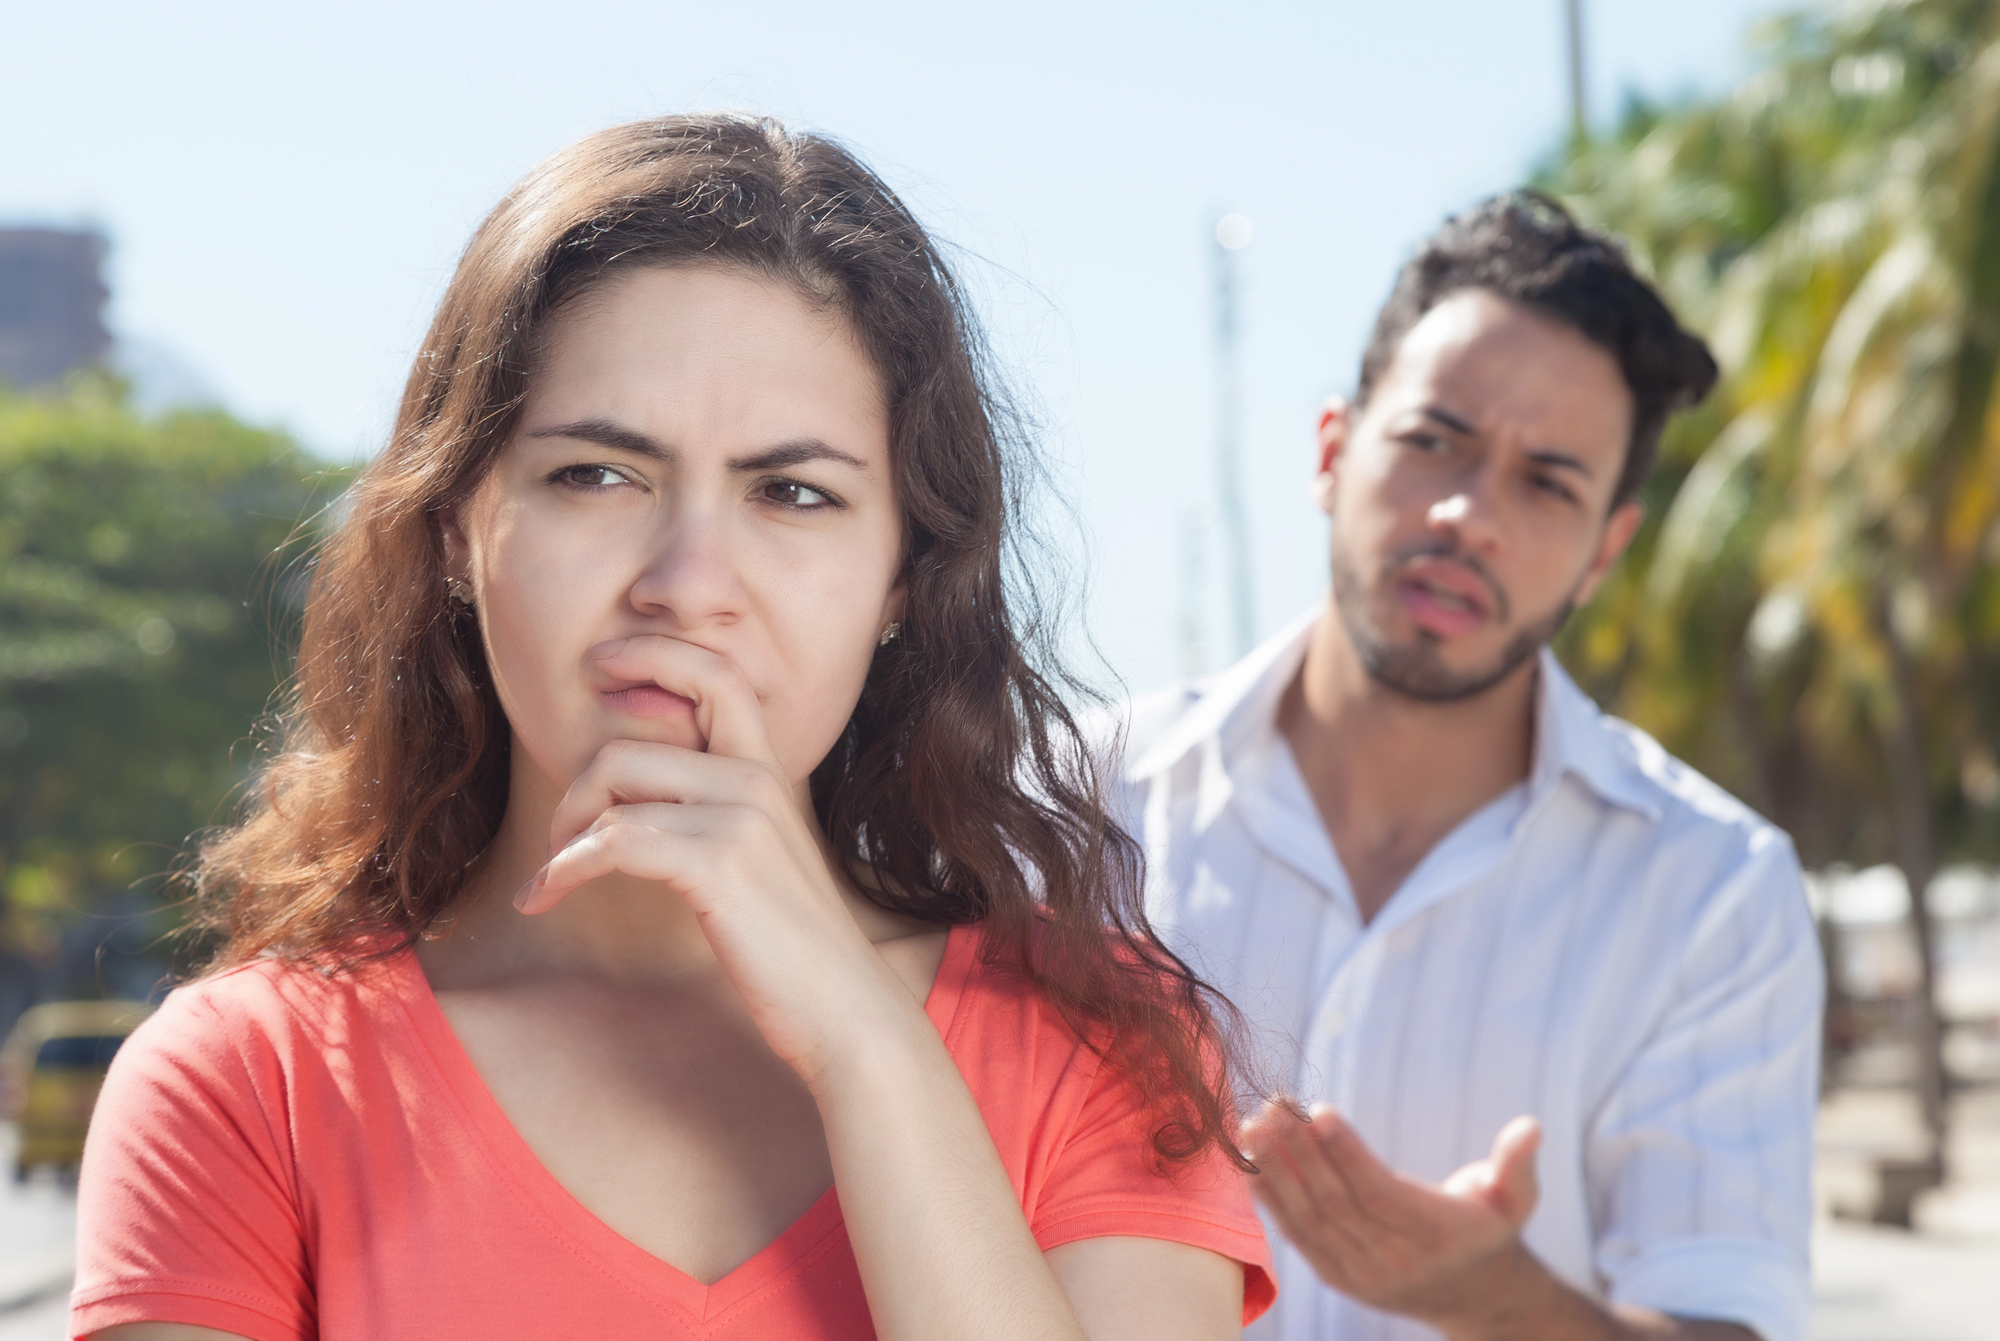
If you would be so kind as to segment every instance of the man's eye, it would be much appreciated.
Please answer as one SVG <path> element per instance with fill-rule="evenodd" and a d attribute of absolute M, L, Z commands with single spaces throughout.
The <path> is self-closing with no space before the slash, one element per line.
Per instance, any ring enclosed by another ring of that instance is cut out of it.
<path fill-rule="evenodd" d="M 1537 488 L 1550 495 L 1566 501 L 1574 501 L 1575 496 L 1572 490 L 1555 478 L 1546 476 L 1535 477 L 1534 482 Z"/>
<path fill-rule="evenodd" d="M 837 500 L 823 491 L 793 480 L 773 480 L 766 483 L 761 491 L 764 498 L 785 507 L 806 510 L 837 505 Z"/>
<path fill-rule="evenodd" d="M 631 483 L 630 478 L 615 468 L 599 465 L 576 465 L 563 468 L 553 473 L 551 482 L 578 490 L 599 490 Z"/>

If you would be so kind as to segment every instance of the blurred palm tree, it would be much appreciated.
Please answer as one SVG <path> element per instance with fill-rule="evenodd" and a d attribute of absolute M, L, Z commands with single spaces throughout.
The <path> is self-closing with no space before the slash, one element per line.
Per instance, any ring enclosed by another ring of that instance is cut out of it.
<path fill-rule="evenodd" d="M 2000 0 L 1880 0 L 1794 14 L 1763 29 L 1757 71 L 1727 96 L 1668 108 L 1633 103 L 1616 134 L 1573 147 L 1546 182 L 1587 217 L 1622 234 L 1690 324 L 1709 333 L 1726 379 L 1712 402 L 1674 427 L 1648 495 L 1651 519 L 1615 584 L 1566 634 L 1566 657 L 1600 696 L 1764 810 L 1793 834 L 1808 866 L 1892 860 L 1907 876 L 1922 975 L 1916 1045 L 1930 1177 L 1941 1179 L 1946 1089 L 1927 888 L 1944 860 L 1993 857 L 2000 843 L 2000 406 L 1993 391 L 2000 350 Z"/>

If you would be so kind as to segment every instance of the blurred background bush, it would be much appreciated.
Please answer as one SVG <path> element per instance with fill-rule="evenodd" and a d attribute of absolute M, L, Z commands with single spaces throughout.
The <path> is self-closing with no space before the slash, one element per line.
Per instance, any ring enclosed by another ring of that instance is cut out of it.
<path fill-rule="evenodd" d="M 9 1021 L 34 999 L 62 996 L 148 996 L 161 974 L 172 913 L 160 900 L 162 882 L 190 835 L 219 819 L 250 764 L 249 736 L 284 670 L 303 574 L 285 566 L 316 507 L 342 478 L 278 433 L 246 426 L 219 411 L 179 411 L 145 419 L 128 406 L 125 387 L 106 375 L 86 373 L 41 394 L 0 392 L 0 893 L 0 1021 Z"/>

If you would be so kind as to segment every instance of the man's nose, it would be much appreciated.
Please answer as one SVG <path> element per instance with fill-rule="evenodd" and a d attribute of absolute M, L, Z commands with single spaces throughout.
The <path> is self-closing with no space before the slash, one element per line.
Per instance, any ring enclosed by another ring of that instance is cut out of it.
<path fill-rule="evenodd" d="M 1475 548 L 1490 544 L 1497 537 L 1497 519 L 1494 514 L 1490 472 L 1481 470 L 1458 482 L 1457 487 L 1431 504 L 1427 512 L 1427 520 L 1433 528 L 1453 532 L 1463 543 Z"/>

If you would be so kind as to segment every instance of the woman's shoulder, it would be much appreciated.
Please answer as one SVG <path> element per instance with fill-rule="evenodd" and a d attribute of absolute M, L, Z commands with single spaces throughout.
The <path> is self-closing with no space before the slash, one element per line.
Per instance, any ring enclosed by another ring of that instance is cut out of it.
<path fill-rule="evenodd" d="M 1113 1058 L 1110 1029 L 1084 1020 L 1074 1025 L 1052 994 L 1021 966 L 1021 956 L 1093 953 L 1116 959 L 1126 955 L 1108 932 L 1102 944 L 1058 944 L 1061 932 L 1040 919 L 1017 931 L 979 923 L 953 929 L 932 1001 L 934 1019 L 941 994 L 949 993 L 952 1013 L 938 1024 L 1019 1194 L 1032 1231 L 1045 1251 L 1073 1241 L 1106 1235 L 1160 1238 L 1206 1248 L 1246 1264 L 1246 1322 L 1267 1307 L 1273 1292 L 1268 1251 L 1246 1184 L 1223 1150 L 1212 1148 L 1193 1161 L 1163 1162 L 1153 1139 L 1168 1115 L 1156 1110 L 1147 1093 Z"/>
<path fill-rule="evenodd" d="M 958 1030 L 1008 1020 L 1020 1025 L 1068 1031 L 1027 968 L 1026 959 L 1041 952 L 1047 935 L 1039 920 L 1019 932 L 985 920 L 951 927 L 929 1005 L 942 1030 L 948 1022 Z"/>
<path fill-rule="evenodd" d="M 1110 1037 L 1109 1026 L 1089 1020 L 1087 1011 L 1065 1011 L 1051 992 L 1052 985 L 1077 981 L 1076 960 L 1088 957 L 1098 972 L 1110 971 L 1130 982 L 1144 982 L 1157 991 L 1159 1001 L 1171 1002 L 1177 985 L 1164 971 L 1144 965 L 1132 948 L 1107 929 L 1084 941 L 1071 929 L 1057 926 L 1051 918 L 1038 914 L 1018 929 L 988 920 L 953 926 L 933 994 L 933 1015 L 940 996 L 958 1007 L 955 1022 L 964 1027 L 1004 1025 L 1047 1035 L 1054 1045 L 1101 1052 Z"/>
<path fill-rule="evenodd" d="M 1106 1028 L 1076 1011 L 1065 1012 L 1048 989 L 1049 974 L 1030 971 L 1029 959 L 1045 963 L 1051 933 L 1041 918 L 1021 928 L 1008 928 L 987 920 L 953 927 L 927 1009 L 982 1107 L 991 1101 L 1013 1103 L 1079 1098 L 1097 1077 L 1109 1034 Z"/>
<path fill-rule="evenodd" d="M 324 962 L 268 957 L 226 968 L 186 981 L 169 992 L 159 1009 L 136 1030 L 125 1048 L 140 1054 L 212 1053 L 226 1048 L 241 1057 L 293 1054 L 303 1049 L 320 1049 L 369 1025 L 403 990 L 406 950 L 385 954 L 371 950 L 357 959 Z"/>

